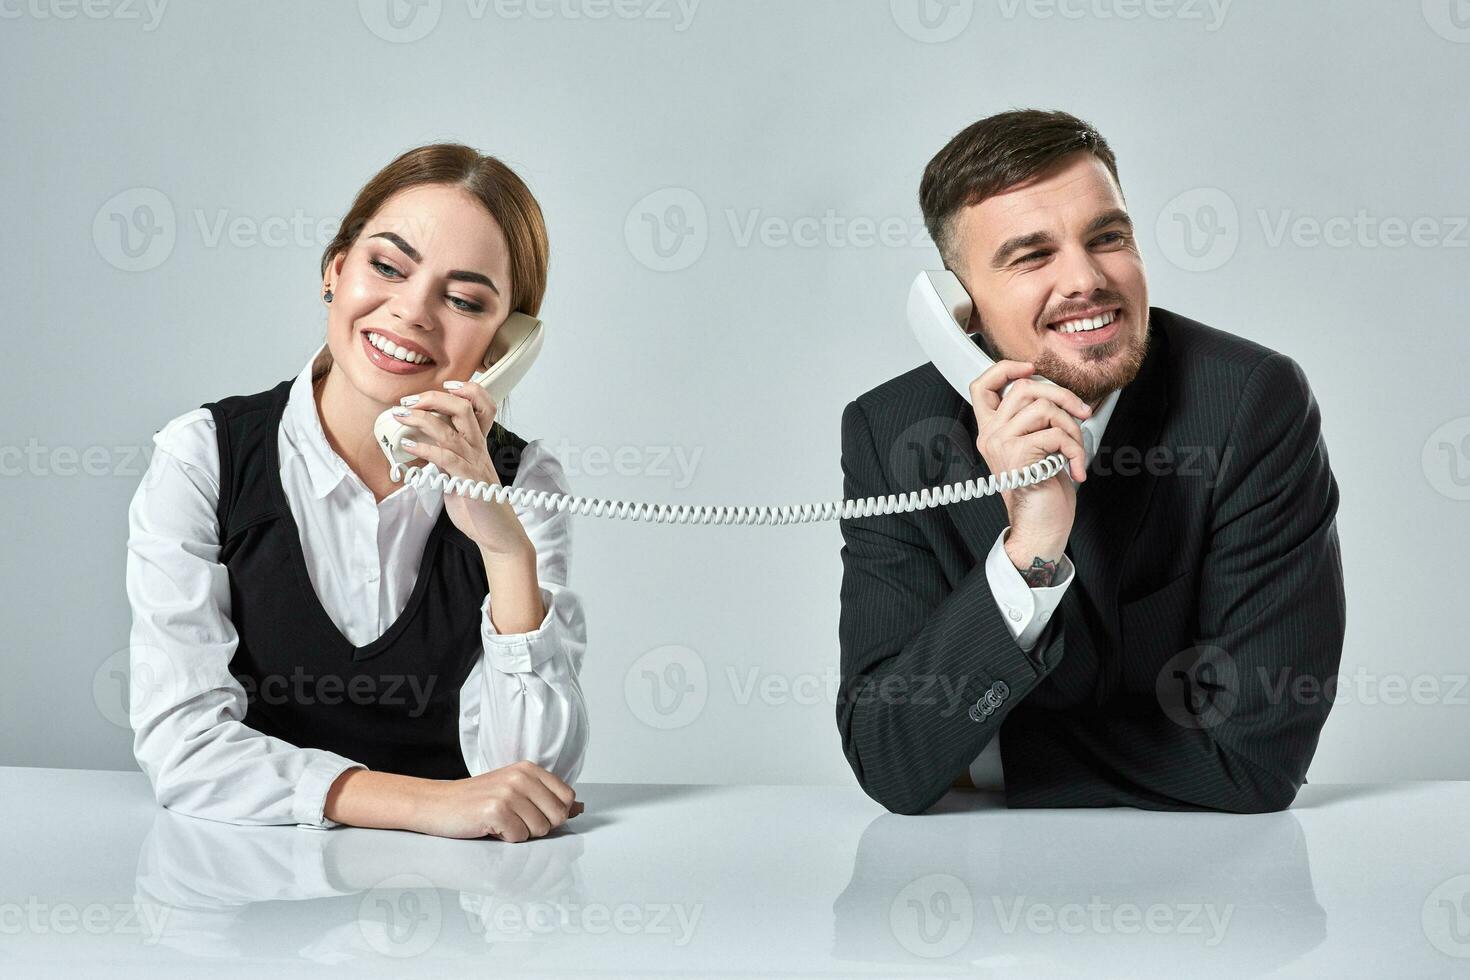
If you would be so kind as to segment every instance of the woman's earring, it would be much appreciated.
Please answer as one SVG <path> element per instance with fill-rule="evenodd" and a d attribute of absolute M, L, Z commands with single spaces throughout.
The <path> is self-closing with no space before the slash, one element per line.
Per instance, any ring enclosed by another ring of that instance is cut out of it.
<path fill-rule="evenodd" d="M 329 289 L 325 291 L 324 296 L 325 303 L 331 304 L 333 297 L 333 292 Z"/>

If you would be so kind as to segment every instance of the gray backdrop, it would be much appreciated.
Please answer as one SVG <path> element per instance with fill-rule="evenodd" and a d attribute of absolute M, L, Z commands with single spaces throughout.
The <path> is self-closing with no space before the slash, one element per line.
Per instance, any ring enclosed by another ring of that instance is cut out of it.
<path fill-rule="evenodd" d="M 9 528 L 3 571 L 3 765 L 133 768 L 117 667 L 126 663 L 125 512 L 158 426 L 213 397 L 259 390 L 293 374 L 324 335 L 317 261 L 360 183 L 409 145 L 452 138 L 501 156 L 524 176 L 546 209 L 553 249 L 545 352 L 505 417 L 519 433 L 553 442 L 580 494 L 680 502 L 787 503 L 840 497 L 839 416 L 849 398 L 922 360 L 901 316 L 909 278 L 938 261 L 921 223 L 915 194 L 923 163 L 960 127 L 1015 105 L 1067 109 L 1094 123 L 1113 145 L 1147 261 L 1153 303 L 1264 343 L 1299 360 L 1314 386 L 1341 491 L 1340 529 L 1350 607 L 1341 690 L 1309 777 L 1322 781 L 1470 777 L 1464 645 L 1470 500 L 1465 160 L 1470 157 L 1470 4 L 1152 0 L 895 0 L 739 3 L 715 0 L 553 0 L 215 4 L 30 1 L 3 7 L 0 98 L 8 153 L 0 154 L 10 316 L 0 487 Z M 587 780 L 850 783 L 834 722 L 840 538 L 837 526 L 673 528 L 579 518 L 571 583 L 585 594 L 590 640 L 583 678 L 593 725 Z M 674 661 L 687 669 L 683 701 L 648 682 Z"/>

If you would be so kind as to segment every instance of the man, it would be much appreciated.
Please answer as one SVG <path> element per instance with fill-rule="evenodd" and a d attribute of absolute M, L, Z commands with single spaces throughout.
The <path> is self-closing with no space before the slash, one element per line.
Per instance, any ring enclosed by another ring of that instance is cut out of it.
<path fill-rule="evenodd" d="M 919 194 L 928 233 L 975 303 L 967 332 L 996 363 L 970 384 L 973 408 L 926 362 L 849 402 L 841 419 L 844 497 L 885 495 L 1018 469 L 1060 452 L 1068 467 L 1037 485 L 909 514 L 845 519 L 840 629 L 842 680 L 836 715 L 846 756 L 865 792 L 893 812 L 922 813 L 953 785 L 1003 786 L 1010 807 L 1114 806 L 1258 812 L 1287 808 L 1301 785 L 1331 704 L 1322 691 L 1337 672 L 1344 633 L 1345 601 L 1335 516 L 1339 495 L 1320 433 L 1319 409 L 1297 362 L 1266 347 L 1148 304 L 1147 282 L 1111 149 L 1089 124 L 1066 113 L 1018 110 L 982 119 L 956 135 L 926 166 Z M 1103 426 L 1094 456 L 1085 456 L 1077 418 Z"/>

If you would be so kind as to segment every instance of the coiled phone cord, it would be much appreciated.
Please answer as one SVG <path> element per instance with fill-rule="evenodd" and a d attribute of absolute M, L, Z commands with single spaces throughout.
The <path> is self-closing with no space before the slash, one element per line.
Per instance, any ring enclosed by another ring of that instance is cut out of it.
<path fill-rule="evenodd" d="M 1062 454 L 1054 454 L 1020 469 L 943 486 L 878 497 L 787 506 L 725 506 L 658 504 L 583 497 L 459 478 L 440 472 L 429 474 L 420 466 L 391 465 L 390 478 L 417 487 L 441 488 L 448 493 L 587 516 L 671 524 L 725 524 L 784 525 L 912 512 L 946 505 L 1042 482 L 1062 471 L 1069 464 Z"/>

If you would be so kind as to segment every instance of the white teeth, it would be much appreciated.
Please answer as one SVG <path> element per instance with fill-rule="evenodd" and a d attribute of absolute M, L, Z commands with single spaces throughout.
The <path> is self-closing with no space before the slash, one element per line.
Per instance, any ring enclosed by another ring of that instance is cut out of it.
<path fill-rule="evenodd" d="M 420 364 L 430 363 L 430 359 L 422 355 L 399 346 L 377 334 L 372 332 L 368 332 L 368 338 L 370 343 L 381 351 L 395 358 L 409 363 Z"/>
<path fill-rule="evenodd" d="M 1057 331 L 1065 333 L 1074 333 L 1095 330 L 1110 324 L 1116 319 L 1116 313 L 1111 311 L 1094 317 L 1069 320 L 1056 325 Z"/>

